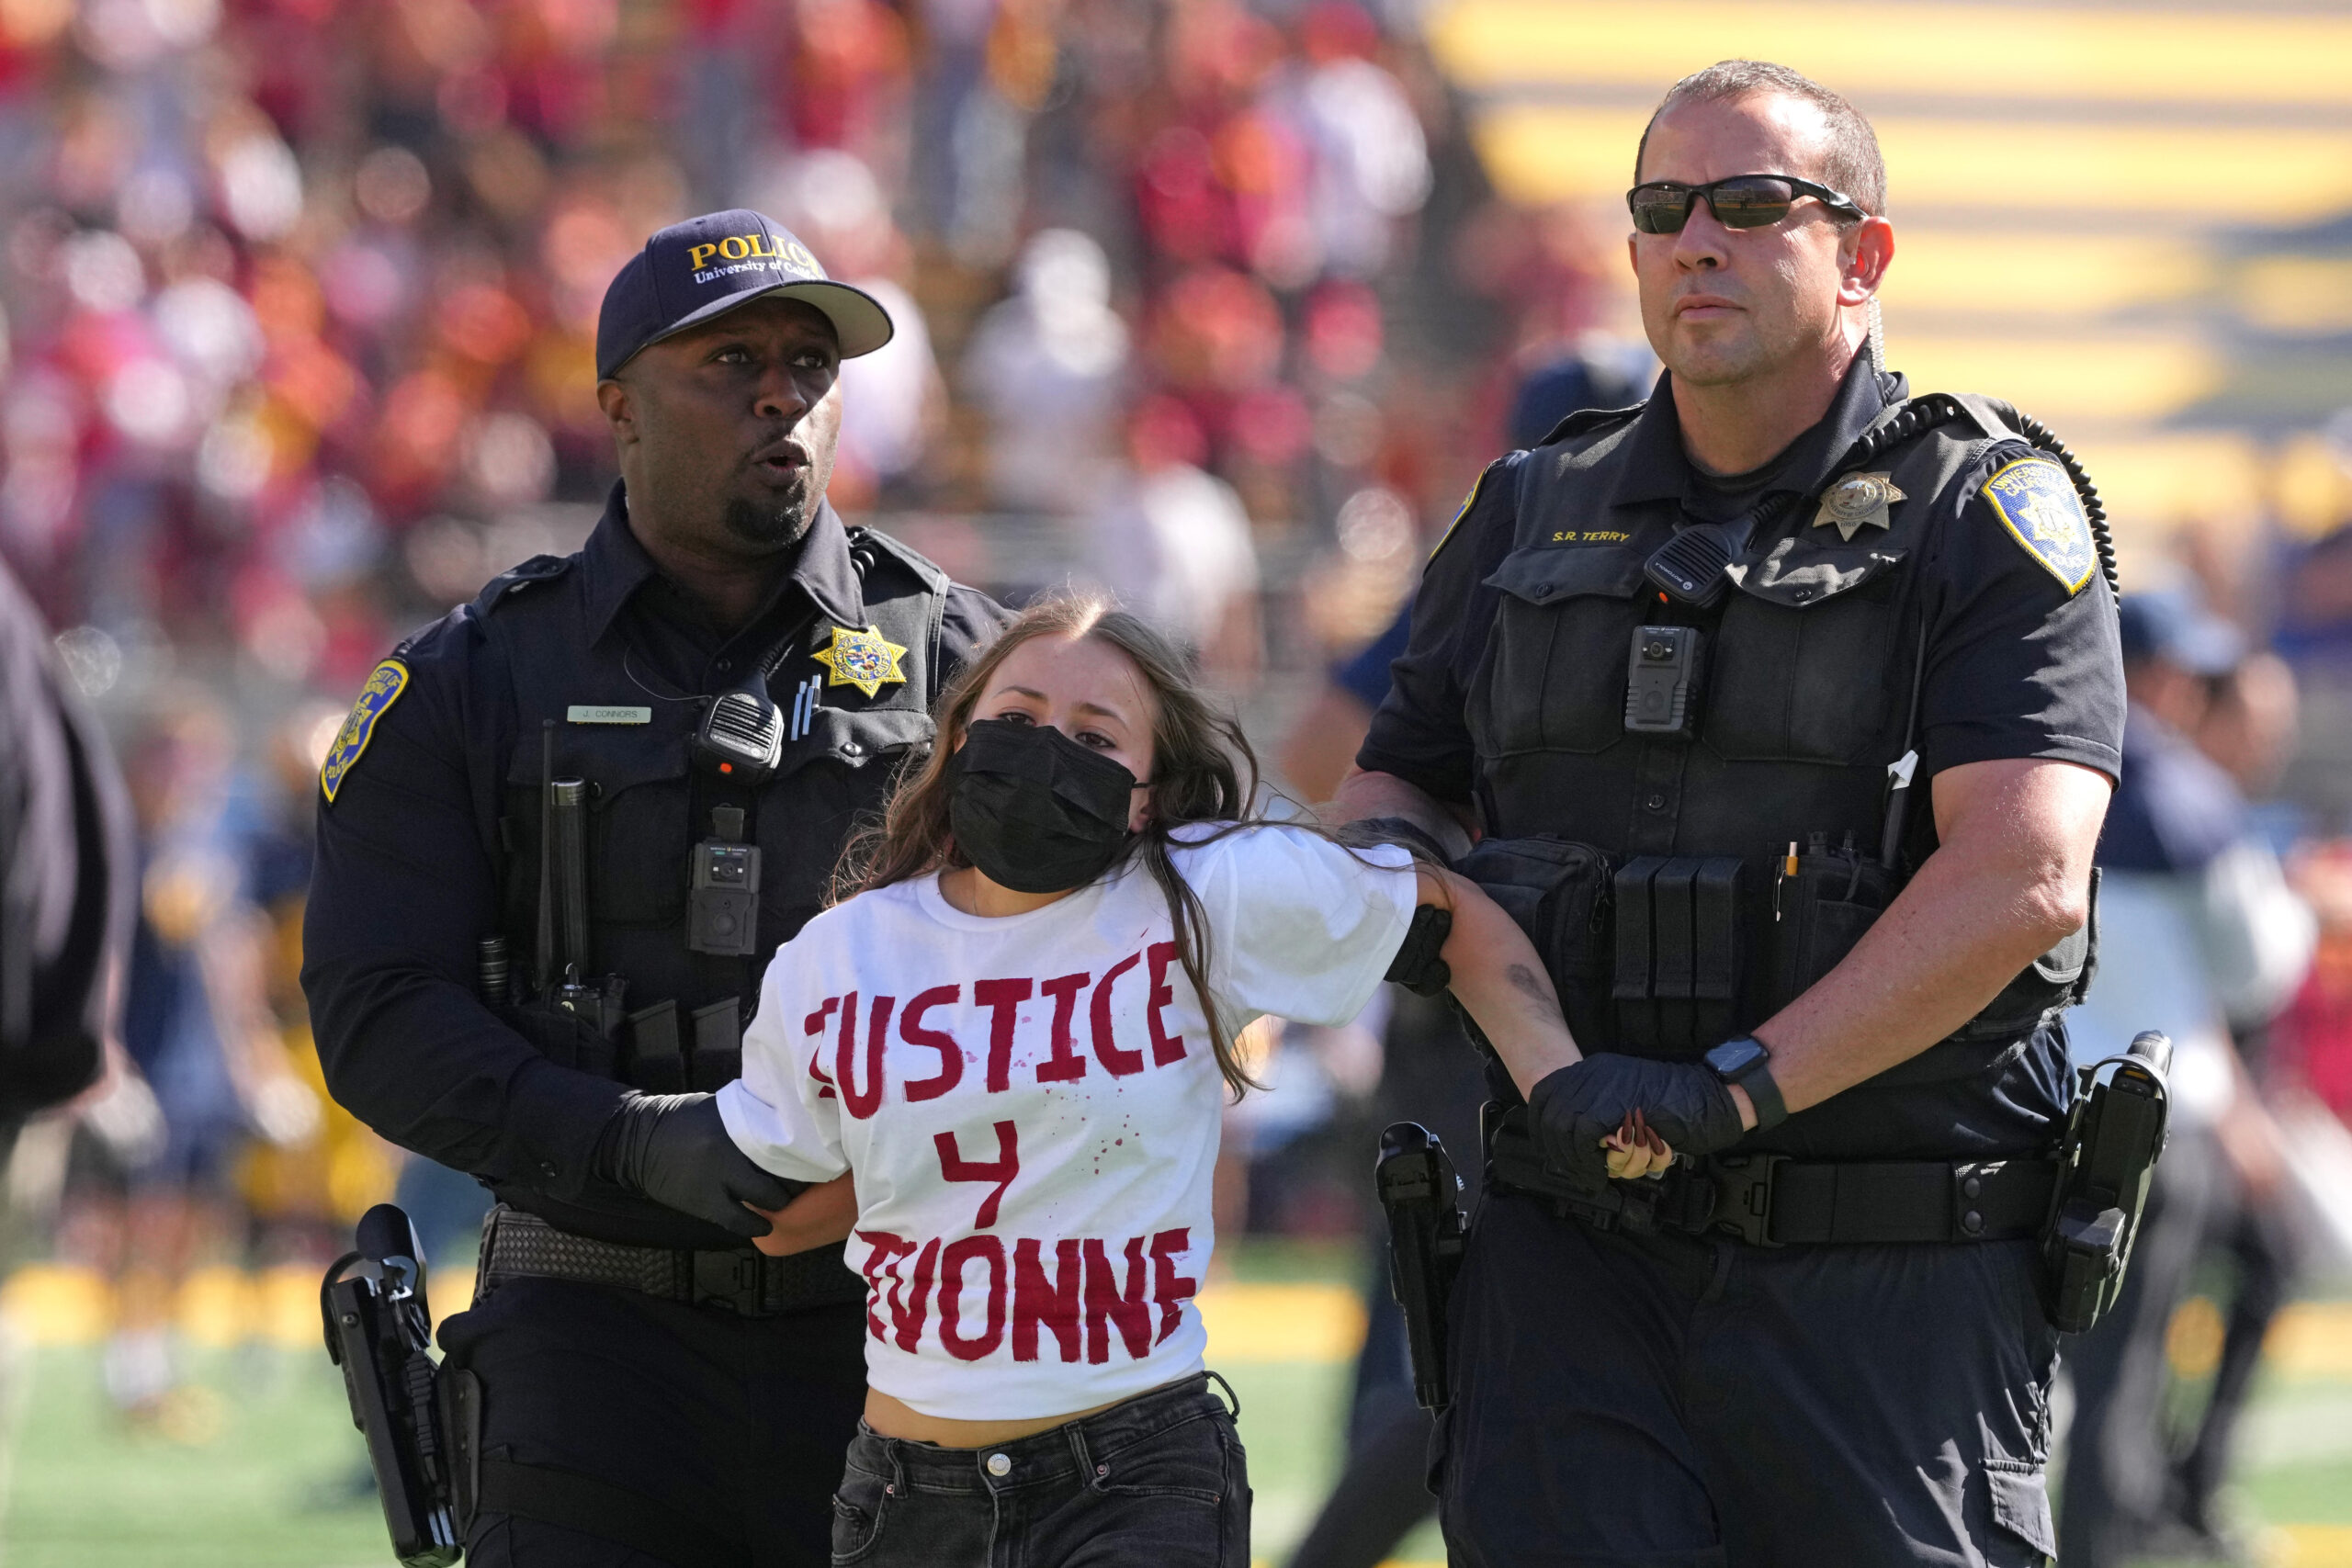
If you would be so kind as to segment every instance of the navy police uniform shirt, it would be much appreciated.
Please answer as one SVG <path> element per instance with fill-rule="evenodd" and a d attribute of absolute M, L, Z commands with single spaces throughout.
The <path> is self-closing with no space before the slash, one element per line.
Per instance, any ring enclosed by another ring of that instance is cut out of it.
<path fill-rule="evenodd" d="M 2005 466 L 2035 453 L 2023 440 L 1995 441 L 1939 495 L 1913 501 L 1959 513 L 1936 519 L 1912 570 L 1921 574 L 1928 643 L 1917 718 L 1918 777 L 1928 791 L 1913 807 L 1915 828 L 1932 814 L 1932 778 L 1967 762 L 2041 758 L 2080 764 L 2115 779 L 2120 768 L 2125 708 L 2115 606 L 2093 563 L 2046 560 L 2005 520 L 1985 489 Z M 1521 452 L 1490 465 L 1428 564 L 1411 612 L 1412 635 L 1356 761 L 1363 769 L 1391 773 L 1453 806 L 1476 803 L 1479 769 L 1464 706 L 1498 615 L 1500 590 L 1486 583 L 1512 547 Z M 1726 516 L 1781 489 L 1812 500 L 1834 479 L 1839 460 L 1905 386 L 1858 360 L 1826 414 L 1760 473 L 1711 480 L 1687 460 L 1665 376 L 1631 432 L 1611 503 L 1627 508 L 1677 501 L 1688 517 Z M 1883 1124 L 1897 1143 L 1953 1148 L 2024 1146 L 2039 1139 L 2067 1100 L 2062 1050 L 2052 1048 L 2012 1067 L 1996 1087 L 1905 1089 Z M 1512 835 L 1545 831 L 1533 821 L 1502 825 Z M 1856 683 L 1883 681 L 1882 670 L 1855 670 Z"/>
<path fill-rule="evenodd" d="M 390 693 L 363 694 L 360 712 L 375 711 L 356 750 L 340 746 L 329 767 L 334 797 L 319 812 L 318 878 L 306 912 L 304 977 L 324 1068 L 337 1100 L 396 1144 L 496 1183 L 552 1191 L 578 1190 L 601 1131 L 627 1088 L 550 1062 L 476 999 L 477 939 L 503 928 L 498 844 L 508 760 L 519 740 L 511 679 L 474 614 L 461 608 L 408 642 L 401 656 L 407 678 Z M 766 653 L 820 617 L 851 618 L 863 602 L 847 532 L 829 505 L 820 507 L 794 564 L 758 611 L 731 634 L 714 629 L 691 599 L 659 571 L 629 527 L 619 484 L 575 563 L 597 638 L 623 637 L 648 703 L 729 689 Z M 983 593 L 955 584 L 947 592 L 931 697 L 993 637 L 1002 614 Z"/>
<path fill-rule="evenodd" d="M 2018 541 L 1983 492 L 1985 481 L 2004 466 L 2035 451 L 2021 440 L 1995 443 L 1934 504 L 1962 509 L 1961 525 L 1937 527 L 1928 551 L 1917 567 L 1936 587 L 1919 717 L 1920 779 L 1962 763 L 2001 759 L 2050 759 L 2079 763 L 2115 778 L 2120 769 L 2124 707 L 2115 611 L 2103 585 L 2074 591 Z M 1401 776 L 1442 802 L 1469 805 L 1477 771 L 1463 705 L 1498 614 L 1501 590 L 1485 583 L 1512 546 L 1518 468 L 1528 454 L 1513 452 L 1488 468 L 1428 565 L 1411 613 L 1414 631 L 1357 760 L 1361 767 Z M 1638 420 L 1612 502 L 1623 505 L 1679 498 L 1692 515 L 1713 516 L 1723 511 L 1714 487 L 1687 461 L 1664 375 Z M 1829 482 L 1837 461 L 1904 387 L 1898 376 L 1881 380 L 1860 360 L 1825 418 L 1797 439 L 1753 496 L 1784 489 L 1811 498 Z M 1856 671 L 1857 681 L 1878 679 L 1878 671 Z"/>

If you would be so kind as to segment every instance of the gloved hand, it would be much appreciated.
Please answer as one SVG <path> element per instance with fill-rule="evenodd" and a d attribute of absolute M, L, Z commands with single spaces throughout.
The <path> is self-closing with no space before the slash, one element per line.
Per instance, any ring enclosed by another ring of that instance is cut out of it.
<path fill-rule="evenodd" d="M 1592 1055 L 1538 1081 L 1529 1100 L 1532 1129 L 1547 1167 L 1589 1180 L 1607 1179 L 1606 1154 L 1601 1142 L 1619 1130 L 1635 1109 L 1677 1155 L 1702 1156 L 1732 1146 L 1744 1134 L 1737 1104 L 1721 1080 L 1703 1063 L 1667 1063 L 1612 1053 Z"/>
<path fill-rule="evenodd" d="M 808 1186 L 771 1174 L 746 1156 L 729 1136 L 712 1093 L 632 1096 L 617 1108 L 601 1134 L 593 1162 L 596 1174 L 681 1212 L 709 1222 L 749 1240 L 767 1235 L 771 1222 L 741 1206 L 747 1201 L 769 1211 L 781 1209 Z"/>

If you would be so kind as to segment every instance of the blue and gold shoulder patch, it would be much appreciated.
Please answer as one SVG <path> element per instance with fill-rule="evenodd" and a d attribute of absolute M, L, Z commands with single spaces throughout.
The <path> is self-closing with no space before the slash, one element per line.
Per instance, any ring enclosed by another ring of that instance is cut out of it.
<path fill-rule="evenodd" d="M 2098 571 L 2098 560 L 2088 521 L 2069 475 L 2056 461 L 2036 456 L 2007 463 L 1987 479 L 1983 491 L 2005 527 L 2024 548 L 2071 592 L 2079 592 Z"/>
<path fill-rule="evenodd" d="M 409 671 L 400 660 L 389 659 L 379 663 L 368 680 L 326 758 L 321 772 L 321 786 L 325 800 L 332 805 L 341 785 L 366 750 L 377 724 L 409 684 Z"/>
<path fill-rule="evenodd" d="M 1463 520 L 1476 502 L 1488 477 L 1499 464 L 1490 464 L 1479 476 L 1463 500 L 1453 518 L 1430 552 L 1432 558 L 1452 537 Z"/>

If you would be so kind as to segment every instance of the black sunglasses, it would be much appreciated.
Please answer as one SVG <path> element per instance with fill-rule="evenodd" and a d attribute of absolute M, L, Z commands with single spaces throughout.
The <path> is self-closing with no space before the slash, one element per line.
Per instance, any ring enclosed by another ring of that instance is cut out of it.
<path fill-rule="evenodd" d="M 1653 234 L 1677 233 L 1684 227 L 1695 201 L 1704 198 L 1717 221 L 1732 230 L 1768 227 L 1783 220 L 1800 197 L 1812 196 L 1844 220 L 1858 220 L 1865 216 L 1860 206 L 1846 195 L 1821 185 L 1785 175 L 1749 174 L 1727 177 L 1695 186 L 1668 181 L 1648 182 L 1635 186 L 1626 197 L 1636 231 Z"/>

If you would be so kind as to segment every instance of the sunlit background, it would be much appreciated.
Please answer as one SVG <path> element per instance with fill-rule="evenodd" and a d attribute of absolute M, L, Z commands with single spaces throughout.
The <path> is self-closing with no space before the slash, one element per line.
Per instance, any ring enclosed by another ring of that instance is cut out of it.
<path fill-rule="evenodd" d="M 2304 694 L 2301 738 L 2259 818 L 2321 917 L 2319 961 L 2275 1035 L 2268 1088 L 2328 1128 L 2292 1152 L 2346 1180 L 2297 1221 L 2314 1237 L 2299 1300 L 2275 1324 L 2229 1496 L 2250 1551 L 2273 1564 L 2352 1563 L 2352 1161 L 2340 1123 L 2352 1093 L 2352 8 L 1644 0 L 0 0 L 0 549 L 42 604 L 135 784 L 145 848 L 144 935 L 123 1066 L 92 1102 L 30 1130 L 7 1168 L 0 1545 L 13 1564 L 362 1564 L 389 1557 L 316 1320 L 316 1278 L 362 1209 L 396 1192 L 439 1240 L 438 1310 L 464 1303 L 478 1192 L 394 1151 L 325 1102 L 296 983 L 313 770 L 351 694 L 390 646 L 526 556 L 577 547 L 613 474 L 590 354 L 603 287 L 653 228 L 702 209 L 757 205 L 893 309 L 899 340 L 849 368 L 835 502 L 1010 600 L 1070 579 L 1109 585 L 1185 636 L 1300 794 L 1328 790 L 1363 719 L 1325 675 L 1386 625 L 1462 492 L 1512 435 L 1526 378 L 1578 360 L 1597 389 L 1648 384 L 1623 259 L 1623 193 L 1644 118 L 1674 78 L 1731 55 L 1779 60 L 1848 93 L 1878 126 L 1899 246 L 1884 300 L 1888 360 L 1919 389 L 1984 391 L 2055 425 L 2106 493 L 2129 588 L 2189 585 L 2290 662 Z M 1274 1089 L 1235 1113 L 1220 1196 L 1229 1246 L 1204 1306 L 1251 1451 L 1260 1558 L 1283 1562 L 1338 1468 L 1363 1306 L 1370 1138 L 1398 1097 L 1372 1021 L 1259 1042 Z M 2221 1261 L 2199 1272 L 2167 1341 L 2169 1420 L 2185 1432 L 2219 1361 L 2235 1281 Z M 1426 1527 L 1396 1549 L 1407 1562 L 1443 1556 Z"/>

